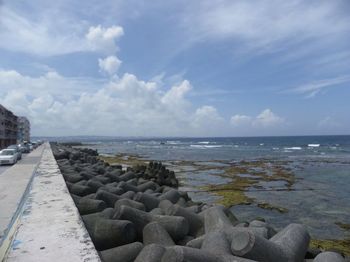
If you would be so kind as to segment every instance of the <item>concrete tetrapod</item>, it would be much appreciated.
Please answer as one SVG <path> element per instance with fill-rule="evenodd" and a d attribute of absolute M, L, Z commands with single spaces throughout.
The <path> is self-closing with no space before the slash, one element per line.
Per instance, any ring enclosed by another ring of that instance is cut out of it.
<path fill-rule="evenodd" d="M 188 221 L 189 225 L 189 235 L 196 236 L 198 231 L 204 226 L 203 218 L 196 214 L 176 204 L 168 207 L 165 212 L 166 215 L 179 216 L 183 217 Z"/>
<path fill-rule="evenodd" d="M 174 246 L 175 244 L 173 240 L 170 236 L 168 232 L 157 222 L 153 222 L 148 224 L 143 228 L 143 242 L 145 245 L 152 244 L 158 244 L 166 246 Z"/>
<path fill-rule="evenodd" d="M 118 209 L 123 205 L 130 206 L 130 207 L 144 211 L 145 211 L 145 206 L 141 203 L 130 199 L 124 198 L 126 199 L 121 199 L 115 202 L 114 208 L 117 209 Z"/>
<path fill-rule="evenodd" d="M 194 238 L 193 236 L 188 235 L 186 236 L 182 239 L 176 242 L 178 243 L 175 244 L 182 246 L 186 246 L 188 242 L 192 241 Z"/>
<path fill-rule="evenodd" d="M 237 262 L 254 261 L 252 260 L 243 258 L 235 256 L 233 256 L 231 251 L 230 244 L 227 239 L 224 232 L 220 231 L 213 231 L 204 235 L 204 239 L 201 248 L 201 250 L 208 252 L 217 256 L 218 257 L 218 261 L 227 262 L 231 262 L 235 261 Z"/>
<path fill-rule="evenodd" d="M 331 252 L 327 251 L 329 252 L 323 252 L 316 256 L 314 260 L 314 262 L 345 262 L 345 260 L 340 254 L 333 252 Z"/>
<path fill-rule="evenodd" d="M 309 245 L 310 241 L 310 236 L 305 226 L 304 225 L 292 223 L 280 231 L 269 240 L 279 245 L 283 249 L 289 260 L 287 261 L 303 261 Z"/>
<path fill-rule="evenodd" d="M 139 242 L 135 242 L 133 243 L 132 243 L 117 247 L 105 250 L 100 252 L 100 255 L 103 261 L 104 262 L 133 262 L 137 256 L 138 256 L 141 251 L 143 247 L 143 244 Z"/>
<path fill-rule="evenodd" d="M 128 172 L 124 174 L 119 176 L 119 179 L 123 181 L 127 181 L 131 179 L 136 178 L 137 176 L 134 172 L 130 171 L 128 171 Z"/>
<path fill-rule="evenodd" d="M 274 262 L 289 261 L 286 255 L 280 247 L 274 243 L 258 235 L 256 237 L 252 230 L 248 228 L 237 228 L 231 233 L 232 237 L 231 250 L 233 254 L 247 258 L 256 260 L 264 262 Z"/>
<path fill-rule="evenodd" d="M 93 235 L 96 222 L 101 218 L 104 218 L 111 219 L 113 215 L 110 215 L 110 212 L 104 212 L 109 209 L 105 209 L 104 211 L 100 212 L 83 215 L 81 217 L 84 223 L 86 228 L 90 235 L 93 240 L 94 238 L 94 236 Z"/>
<path fill-rule="evenodd" d="M 204 219 L 205 233 L 216 231 L 220 231 L 227 232 L 227 229 L 228 230 L 233 227 L 233 226 L 230 220 L 226 215 L 224 211 L 224 207 L 222 206 L 217 205 L 209 208 L 204 211 L 203 210 Z"/>
<path fill-rule="evenodd" d="M 168 208 L 172 206 L 174 204 L 172 203 L 168 200 L 162 200 L 161 202 L 160 200 L 158 207 L 162 209 L 164 213 L 165 212 L 166 212 Z"/>
<path fill-rule="evenodd" d="M 224 233 L 219 231 L 213 231 L 204 235 L 204 239 L 201 246 L 201 250 L 204 250 L 216 255 L 232 255 L 230 247 L 230 243 L 228 242 Z"/>
<path fill-rule="evenodd" d="M 178 205 L 185 208 L 187 207 L 187 201 L 184 199 L 186 198 L 180 197 L 178 201 L 175 203 Z"/>
<path fill-rule="evenodd" d="M 129 191 L 138 192 L 138 188 L 135 186 L 124 181 L 122 181 L 118 183 L 118 187 L 122 188 L 125 192 Z"/>
<path fill-rule="evenodd" d="M 159 198 L 160 201 L 163 200 L 167 199 L 168 200 L 174 204 L 178 201 L 181 196 L 178 190 L 172 189 L 169 190 L 161 195 Z"/>
<path fill-rule="evenodd" d="M 135 192 L 131 191 L 128 191 L 119 196 L 122 198 L 133 199 L 135 195 Z"/>
<path fill-rule="evenodd" d="M 149 244 L 144 247 L 137 257 L 134 262 L 161 262 L 162 257 L 164 253 L 166 250 L 164 246 L 156 244 Z"/>
<path fill-rule="evenodd" d="M 296 262 L 303 261 L 307 250 L 310 238 L 304 226 L 296 224 L 291 224 L 277 234 L 280 234 L 277 240 L 268 240 L 258 234 L 256 234 L 249 228 L 235 228 L 230 232 L 231 236 L 231 250 L 233 254 L 247 258 L 265 262 L 276 262 L 281 261 Z"/>
<path fill-rule="evenodd" d="M 124 220 L 117 220 L 107 219 L 101 218 L 96 221 L 93 234 L 95 247 L 99 250 L 102 250 L 115 247 L 126 244 L 130 243 L 136 240 L 136 233 L 135 226 L 130 221 Z"/>
<path fill-rule="evenodd" d="M 73 184 L 72 185 L 68 187 L 70 192 L 71 193 L 82 197 L 89 194 L 96 192 L 88 186 L 84 186 Z M 69 185 L 67 182 L 67 186 Z"/>
<path fill-rule="evenodd" d="M 160 208 L 155 208 L 153 209 L 148 213 L 150 213 L 156 215 L 165 215 L 162 209 Z"/>
<path fill-rule="evenodd" d="M 105 185 L 105 186 L 98 188 L 101 190 L 102 190 L 118 195 L 122 195 L 124 192 L 125 191 L 121 188 L 114 186 Z"/>
<path fill-rule="evenodd" d="M 155 208 L 157 208 L 160 202 L 160 200 L 156 197 L 149 194 L 139 192 L 135 195 L 134 200 L 139 202 L 143 203 L 146 208 L 146 211 L 150 211 Z"/>
<path fill-rule="evenodd" d="M 149 189 L 154 190 L 156 190 L 159 186 L 155 183 L 153 181 L 149 181 L 147 182 L 146 182 L 137 186 L 139 192 L 144 192 Z"/>
<path fill-rule="evenodd" d="M 178 246 L 174 246 L 172 247 L 168 247 L 163 256 L 161 261 L 164 262 L 219 262 L 218 257 L 214 255 L 209 252 L 198 249 L 188 247 Z"/>
<path fill-rule="evenodd" d="M 87 182 L 87 186 L 94 192 L 96 192 L 99 188 L 104 187 L 104 184 L 97 180 L 91 179 Z"/>
<path fill-rule="evenodd" d="M 101 200 L 102 200 L 106 203 L 108 207 L 114 207 L 115 202 L 121 199 L 121 197 L 117 195 L 104 190 L 99 189 L 96 194 L 95 198 Z"/>
<path fill-rule="evenodd" d="M 105 202 L 101 200 L 98 200 L 86 198 L 81 198 L 76 204 L 77 207 L 81 215 L 84 215 L 99 212 L 103 210 L 107 207 Z"/>
<path fill-rule="evenodd" d="M 205 236 L 206 235 L 202 235 L 202 236 L 196 238 L 190 241 L 186 244 L 186 246 L 194 248 L 200 249 L 203 243 Z"/>
<path fill-rule="evenodd" d="M 172 238 L 175 241 L 179 240 L 186 236 L 189 230 L 189 226 L 187 221 L 182 217 L 173 216 L 153 215 L 140 210 L 136 209 L 126 206 L 121 206 L 116 212 L 114 216 L 115 220 L 116 219 L 128 220 L 134 223 L 137 232 L 140 239 L 142 238 L 142 233 L 143 229 L 148 223 L 153 222 L 157 222 L 162 225 Z"/>

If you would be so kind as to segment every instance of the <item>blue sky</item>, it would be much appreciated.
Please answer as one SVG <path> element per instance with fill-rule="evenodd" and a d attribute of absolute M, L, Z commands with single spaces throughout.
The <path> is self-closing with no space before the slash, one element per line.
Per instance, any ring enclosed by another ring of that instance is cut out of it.
<path fill-rule="evenodd" d="M 350 86 L 350 2 L 345 0 L 321 1 L 278 1 L 274 0 L 142 1 L 99 1 L 95 0 L 79 1 L 9 1 L 3 0 L 0 5 L 0 102 L 17 114 L 28 116 L 32 124 L 32 135 L 39 135 L 184 136 L 248 136 L 273 135 L 350 134 L 349 112 Z"/>

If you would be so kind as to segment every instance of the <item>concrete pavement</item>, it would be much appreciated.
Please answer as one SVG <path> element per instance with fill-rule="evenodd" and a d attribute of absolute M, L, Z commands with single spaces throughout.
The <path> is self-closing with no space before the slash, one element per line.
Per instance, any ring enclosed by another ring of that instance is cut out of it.
<path fill-rule="evenodd" d="M 29 189 L 29 186 L 36 168 L 41 158 L 44 147 L 43 145 L 29 154 L 17 164 L 6 169 L 0 176 L 0 259 L 4 256 L 9 240 L 11 242 L 12 234 L 16 224 L 23 205 L 23 200 Z"/>
<path fill-rule="evenodd" d="M 5 172 L 5 171 L 13 166 L 14 165 L 0 165 L 0 175 Z M 17 164 L 20 164 L 24 158 L 25 159 L 28 155 L 29 154 L 22 154 L 22 159 L 17 162 Z"/>
<path fill-rule="evenodd" d="M 1 165 L 0 168 L 0 175 L 12 166 Z"/>

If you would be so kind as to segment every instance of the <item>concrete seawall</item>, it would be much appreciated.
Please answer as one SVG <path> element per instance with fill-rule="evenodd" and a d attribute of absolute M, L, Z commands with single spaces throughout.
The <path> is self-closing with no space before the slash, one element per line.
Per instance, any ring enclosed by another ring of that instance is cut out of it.
<path fill-rule="evenodd" d="M 20 191 L 11 197 L 0 198 L 0 206 L 8 206 L 8 210 L 6 213 L 6 222 L 3 213 L 1 209 L 2 227 L 4 232 L 1 244 L 2 256 L 0 260 L 7 261 L 101 261 L 83 223 L 75 205 L 67 189 L 66 185 L 51 151 L 50 145 L 46 143 L 29 155 L 26 160 L 33 160 L 29 165 L 24 161 L 12 167 L 3 174 L 0 179 L 2 189 L 7 190 L 10 195 L 13 190 Z M 16 200 L 10 201 L 11 205 L 4 202 L 14 198 Z M 2 191 L 1 196 L 4 195 Z"/>

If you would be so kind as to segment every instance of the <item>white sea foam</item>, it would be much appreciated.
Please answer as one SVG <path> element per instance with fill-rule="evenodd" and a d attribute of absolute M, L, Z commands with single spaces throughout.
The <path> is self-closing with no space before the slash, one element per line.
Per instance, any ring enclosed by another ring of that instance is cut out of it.
<path fill-rule="evenodd" d="M 197 148 L 205 149 L 206 148 L 219 148 L 223 146 L 219 145 L 190 145 L 190 147 Z"/>
<path fill-rule="evenodd" d="M 198 144 L 210 144 L 210 142 L 208 141 L 200 141 L 202 142 L 198 142 Z"/>
<path fill-rule="evenodd" d="M 176 144 L 180 144 L 182 142 L 178 141 L 166 141 L 167 144 L 176 145 Z"/>
<path fill-rule="evenodd" d="M 319 144 L 308 144 L 308 147 L 319 147 L 321 145 Z"/>
<path fill-rule="evenodd" d="M 299 147 L 286 147 L 283 149 L 288 150 L 300 150 L 303 148 Z"/>

